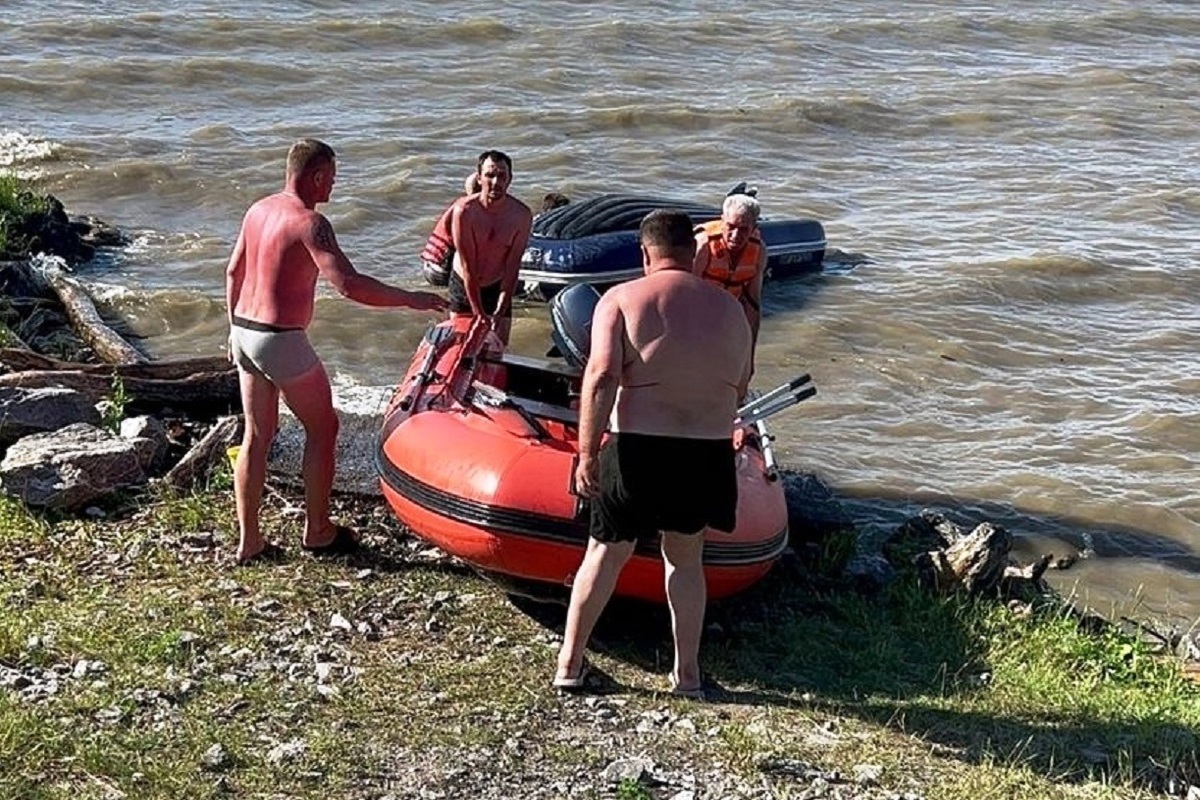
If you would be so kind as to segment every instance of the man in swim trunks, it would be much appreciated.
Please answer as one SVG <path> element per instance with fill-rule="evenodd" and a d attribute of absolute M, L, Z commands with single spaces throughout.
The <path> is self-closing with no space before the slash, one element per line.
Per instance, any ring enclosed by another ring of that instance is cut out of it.
<path fill-rule="evenodd" d="M 730 532 L 734 529 L 737 495 L 732 433 L 738 398 L 744 394 L 749 377 L 751 336 L 744 312 L 729 294 L 692 273 L 694 246 L 692 222 L 683 212 L 659 210 L 645 216 L 640 230 L 645 276 L 610 289 L 598 303 L 592 322 L 590 352 L 582 384 L 576 490 L 591 500 L 590 537 L 582 565 L 575 576 L 554 685 L 564 688 L 582 687 L 584 649 L 594 627 L 638 541 L 652 541 L 660 532 L 675 650 L 672 687 L 681 694 L 694 695 L 701 686 L 698 652 L 706 604 L 706 586 L 701 560 L 704 537 L 711 530 Z M 607 422 L 612 432 L 604 449 L 599 446 Z"/>
<path fill-rule="evenodd" d="M 294 143 L 288 153 L 284 190 L 255 202 L 247 211 L 227 268 L 226 290 L 230 324 L 230 358 L 238 367 L 246 429 L 233 474 L 240 535 L 236 558 L 242 564 L 262 554 L 267 546 L 260 530 L 259 512 L 265 481 L 268 450 L 276 431 L 280 395 L 306 430 L 302 472 L 305 486 L 306 518 L 302 547 L 317 553 L 353 546 L 352 534 L 331 522 L 328 513 L 334 470 L 334 452 L 338 427 L 328 375 L 305 334 L 313 316 L 316 279 L 322 276 L 342 295 L 363 305 L 441 311 L 447 306 L 443 298 L 431 293 L 405 291 L 358 272 L 339 247 L 328 219 L 313 209 L 330 198 L 336 175 L 335 153 L 326 143 L 307 138 Z"/>
<path fill-rule="evenodd" d="M 469 314 L 487 319 L 502 341 L 507 343 L 511 327 L 511 307 L 518 280 L 521 259 L 529 238 L 532 225 L 532 212 L 524 203 L 507 194 L 512 177 L 512 162 L 507 154 L 490 149 L 479 156 L 477 168 L 481 189 L 478 194 L 460 198 L 454 205 L 451 218 L 451 231 L 455 251 L 453 269 L 449 281 L 450 310 L 454 313 Z"/>
<path fill-rule="evenodd" d="M 723 203 L 721 218 L 696 227 L 696 251 L 694 261 L 695 273 L 724 288 L 741 303 L 751 328 L 752 340 L 756 343 L 760 326 L 762 289 L 766 273 L 767 249 L 761 238 L 758 225 L 761 209 L 759 201 L 749 194 L 735 193 L 726 197 Z M 753 373 L 753 348 L 751 369 Z"/>

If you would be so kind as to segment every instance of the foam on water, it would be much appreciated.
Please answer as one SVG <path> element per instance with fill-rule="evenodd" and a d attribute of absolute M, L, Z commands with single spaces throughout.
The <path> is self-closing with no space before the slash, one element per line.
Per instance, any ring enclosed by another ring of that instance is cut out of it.
<path fill-rule="evenodd" d="M 29 136 L 21 132 L 0 128 L 0 168 L 25 179 L 37 178 L 42 172 L 37 165 L 54 157 L 62 146 L 52 141 Z"/>

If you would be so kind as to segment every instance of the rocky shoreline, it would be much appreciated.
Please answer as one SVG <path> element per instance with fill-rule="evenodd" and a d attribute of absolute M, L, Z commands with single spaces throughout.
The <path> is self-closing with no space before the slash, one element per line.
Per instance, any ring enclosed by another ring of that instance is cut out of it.
<path fill-rule="evenodd" d="M 180 491 L 205 483 L 226 464 L 226 449 L 240 440 L 242 423 L 235 368 L 223 357 L 151 362 L 119 333 L 120 321 L 106 321 L 82 285 L 71 276 L 71 266 L 91 259 L 99 248 L 122 247 L 128 240 L 118 229 L 94 218 L 69 219 L 58 200 L 49 197 L 50 211 L 31 220 L 18 238 L 29 247 L 46 247 L 51 251 L 0 263 L 0 288 L 7 299 L 0 315 L 4 348 L 0 349 L 0 489 L 36 510 L 96 514 L 109 496 L 158 486 Z M 1048 556 L 1033 564 L 1016 564 L 1011 558 L 1012 535 L 986 520 L 967 532 L 943 516 L 926 512 L 899 527 L 875 552 L 860 553 L 854 525 L 816 475 L 785 473 L 793 550 L 814 568 L 835 569 L 830 578 L 869 593 L 881 591 L 901 572 L 915 570 L 922 584 L 937 594 L 965 593 L 1025 604 L 1061 602 L 1043 579 L 1047 570 L 1069 568 L 1071 562 Z M 379 412 L 387 398 L 386 389 L 363 389 L 334 397 L 340 421 L 337 492 L 377 501 L 380 495 L 372 457 Z M 273 480 L 298 482 L 304 432 L 285 410 L 271 458 Z M 1200 664 L 1200 632 L 1160 632 L 1154 625 L 1126 620 L 1122 625 L 1188 661 Z M 1081 615 L 1097 628 L 1110 623 Z"/>
<path fill-rule="evenodd" d="M 121 750 L 120 731 L 175 731 L 209 724 L 181 756 L 165 744 L 150 761 L 173 763 L 215 793 L 242 797 L 266 774 L 276 795 L 282 786 L 338 786 L 340 796 L 393 800 L 444 797 L 615 797 L 630 800 L 704 800 L 783 797 L 907 800 L 936 796 L 948 761 L 971 762 L 965 747 L 931 733 L 907 738 L 872 723 L 858 703 L 796 689 L 809 679 L 758 680 L 734 668 L 745 684 L 715 685 L 709 704 L 665 699 L 653 687 L 658 677 L 627 660 L 657 647 L 636 645 L 617 655 L 601 646 L 587 696 L 541 697 L 558 640 L 555 622 L 543 623 L 507 592 L 511 606 L 491 601 L 465 566 L 403 529 L 382 504 L 371 456 L 386 388 L 337 394 L 340 428 L 334 514 L 361 531 L 367 546 L 346 564 L 330 565 L 292 555 L 280 566 L 233 570 L 227 448 L 241 438 L 236 373 L 223 357 L 152 363 L 97 310 L 61 255 L 0 262 L 6 337 L 0 356 L 0 489 L 54 523 L 53 533 L 0 539 L 0 561 L 13 566 L 5 607 L 30 625 L 0 657 L 0 694 L 49 726 L 55 718 Z M 1068 561 L 1013 562 L 1011 534 L 986 520 L 968 529 L 929 511 L 907 521 L 872 552 L 862 552 L 856 527 L 832 490 L 813 474 L 783 470 L 792 543 L 761 597 L 710 609 L 709 648 L 758 640 L 763 662 L 789 645 L 770 632 L 824 592 L 881 601 L 896 583 L 912 579 L 929 598 L 947 595 L 987 598 L 1028 619 L 1043 612 L 1074 615 L 1078 628 L 1097 635 L 1133 633 L 1200 681 L 1200 632 L 1162 633 L 1153 624 L 1106 620 L 1076 611 L 1045 584 L 1047 570 L 1069 568 Z M 31 613 L 50 596 L 85 600 L 97 585 L 130 593 L 108 613 L 141 615 L 165 593 L 181 620 L 199 608 L 205 613 L 180 627 L 155 633 L 168 666 L 161 673 L 141 656 L 122 664 L 120 651 L 59 641 L 60 630 Z M 286 413 L 272 454 L 268 522 L 274 529 L 293 528 L 303 499 L 297 484 L 303 433 Z M 1172 796 L 1200 800 L 1200 791 L 1181 763 L 1153 765 L 1136 781 Z M 112 797 L 137 796 L 139 787 L 164 785 L 150 762 L 113 783 Z M 514 683 L 528 696 L 508 701 L 495 675 L 534 670 Z M 75 758 L 31 761 L 35 770 L 71 775 Z M 1070 757 L 1090 766 L 1120 760 L 1095 747 Z M 155 516 L 176 502 L 201 508 Z M 327 730 L 339 743 L 330 753 Z"/>

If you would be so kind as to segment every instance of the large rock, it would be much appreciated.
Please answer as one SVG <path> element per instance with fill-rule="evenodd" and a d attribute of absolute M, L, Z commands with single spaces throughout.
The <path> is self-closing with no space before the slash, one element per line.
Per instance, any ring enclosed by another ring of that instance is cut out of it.
<path fill-rule="evenodd" d="M 22 192 L 17 198 L 23 206 L 31 209 L 40 206 L 42 210 L 15 215 L 11 222 L 7 243 L 8 252 L 0 251 L 0 256 L 24 257 L 43 252 L 59 256 L 74 265 L 92 260 L 97 247 L 126 245 L 129 241 L 119 230 L 98 219 L 88 216 L 70 218 L 61 202 L 52 195 L 47 195 L 39 201 L 32 193 Z"/>
<path fill-rule="evenodd" d="M 784 471 L 780 474 L 784 484 L 788 514 L 789 542 L 795 554 L 808 569 L 824 574 L 835 574 L 841 571 L 856 551 L 858 537 L 855 525 L 830 487 L 812 473 Z"/>
<path fill-rule="evenodd" d="M 142 469 L 149 474 L 157 471 L 165 463 L 170 443 L 166 426 L 157 418 L 143 415 L 124 419 L 120 424 L 119 435 L 124 439 L 132 443 Z"/>
<path fill-rule="evenodd" d="M 97 425 L 101 422 L 99 413 L 89 398 L 74 390 L 62 388 L 47 388 L 27 389 L 19 387 L 0 387 L 0 446 L 9 445 L 26 436 L 56 430 L 75 423 Z"/>
<path fill-rule="evenodd" d="M 33 507 L 70 510 L 77 509 L 116 490 L 146 483 L 146 475 L 139 462 L 136 444 L 90 424 L 76 423 L 53 432 L 27 436 L 10 446 L 0 466 L 0 488 Z"/>

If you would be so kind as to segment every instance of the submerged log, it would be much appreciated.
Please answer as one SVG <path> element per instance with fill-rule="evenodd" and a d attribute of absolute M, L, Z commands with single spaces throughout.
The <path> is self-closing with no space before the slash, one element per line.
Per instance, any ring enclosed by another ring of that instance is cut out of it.
<path fill-rule="evenodd" d="M 238 376 L 235 369 L 229 368 L 219 372 L 198 372 L 175 378 L 144 378 L 131 375 L 114 378 L 111 366 L 103 371 L 96 372 L 79 370 L 39 370 L 18 372 L 0 376 L 0 387 L 20 387 L 30 389 L 56 387 L 74 389 L 97 403 L 104 399 L 110 399 L 118 389 L 126 397 L 126 409 L 134 413 L 158 413 L 167 407 L 177 412 L 213 417 L 229 413 L 239 406 Z"/>
<path fill-rule="evenodd" d="M 162 483 L 178 490 L 187 490 L 209 477 L 217 465 L 223 463 L 227 457 L 228 448 L 240 442 L 243 434 L 244 417 L 240 415 L 221 418 L 162 479 Z"/>
<path fill-rule="evenodd" d="M 1045 554 L 1036 562 L 1023 566 L 1011 564 L 1006 567 L 1000 582 L 1000 591 L 1003 597 L 1029 602 L 1049 595 L 1051 591 L 1043 577 L 1054 561 L 1054 554 Z"/>
<path fill-rule="evenodd" d="M 148 359 L 104 322 L 97 310 L 90 296 L 81 284 L 58 269 L 46 269 L 45 274 L 46 281 L 61 301 L 76 332 L 85 343 L 92 348 L 99 357 L 110 364 L 144 363 Z"/>

